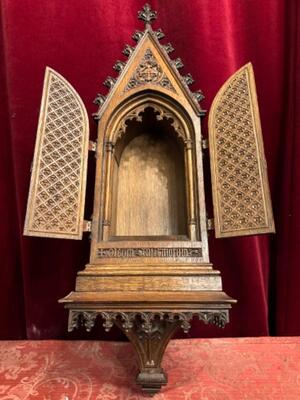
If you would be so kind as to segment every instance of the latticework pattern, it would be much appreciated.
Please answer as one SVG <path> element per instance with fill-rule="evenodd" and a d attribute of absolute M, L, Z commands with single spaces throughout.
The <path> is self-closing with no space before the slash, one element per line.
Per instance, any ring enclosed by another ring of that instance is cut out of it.
<path fill-rule="evenodd" d="M 29 221 L 29 229 L 38 232 L 62 235 L 78 235 L 82 229 L 80 225 L 81 209 L 81 192 L 85 146 L 86 126 L 86 118 L 83 108 L 71 87 L 63 80 L 53 73 L 50 73 L 44 111 L 43 124 L 40 128 L 40 145 L 36 168 L 35 175 L 35 186 L 31 207 L 31 217 Z"/>
<path fill-rule="evenodd" d="M 268 226 L 262 181 L 259 156 L 264 157 L 260 155 L 257 143 L 256 129 L 247 74 L 247 70 L 242 70 L 230 83 L 222 94 L 215 111 L 213 128 L 215 133 L 215 167 L 220 225 L 221 232 L 245 230 L 251 230 Z"/>

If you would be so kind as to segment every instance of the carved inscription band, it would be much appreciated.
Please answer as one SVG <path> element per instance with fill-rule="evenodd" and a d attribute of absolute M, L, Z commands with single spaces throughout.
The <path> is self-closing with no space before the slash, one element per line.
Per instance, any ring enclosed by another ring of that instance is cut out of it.
<path fill-rule="evenodd" d="M 168 258 L 189 257 L 202 257 L 202 248 L 98 248 L 98 254 L 97 252 L 99 258 L 127 258 L 150 257 L 164 257 Z"/>

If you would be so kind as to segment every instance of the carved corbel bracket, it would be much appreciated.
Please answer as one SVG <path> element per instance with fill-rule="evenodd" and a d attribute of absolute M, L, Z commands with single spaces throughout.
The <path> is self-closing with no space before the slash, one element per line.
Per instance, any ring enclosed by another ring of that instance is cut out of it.
<path fill-rule="evenodd" d="M 181 328 L 186 333 L 190 330 L 192 318 L 195 317 L 207 324 L 212 324 L 223 328 L 229 321 L 229 313 L 228 309 L 206 309 L 194 311 L 182 311 L 178 312 L 174 311 L 108 311 L 86 310 L 70 309 L 69 316 L 68 330 L 71 331 L 78 327 L 83 326 L 89 333 L 95 324 L 98 316 L 102 317 L 104 329 L 108 332 L 115 325 L 120 328 L 128 338 L 134 347 L 137 355 L 139 366 L 139 372 L 136 378 L 136 383 L 141 386 L 142 390 L 148 394 L 153 395 L 160 390 L 161 386 L 167 384 L 167 375 L 161 367 L 161 363 L 167 344 L 177 329 Z"/>

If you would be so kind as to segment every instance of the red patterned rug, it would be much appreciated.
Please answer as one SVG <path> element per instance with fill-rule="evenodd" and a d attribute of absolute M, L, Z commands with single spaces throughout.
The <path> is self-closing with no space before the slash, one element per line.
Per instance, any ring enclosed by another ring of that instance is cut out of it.
<path fill-rule="evenodd" d="M 237 339 L 191 339 L 171 341 L 165 355 L 163 365 L 169 376 L 169 385 L 153 398 L 157 400 L 300 400 L 300 338 L 239 338 Z M 134 378 L 137 371 L 133 351 L 129 343 L 84 341 L 1 341 L 0 346 L 0 400 L 32 400 L 36 399 L 51 400 L 136 400 L 145 398 L 134 385 Z"/>

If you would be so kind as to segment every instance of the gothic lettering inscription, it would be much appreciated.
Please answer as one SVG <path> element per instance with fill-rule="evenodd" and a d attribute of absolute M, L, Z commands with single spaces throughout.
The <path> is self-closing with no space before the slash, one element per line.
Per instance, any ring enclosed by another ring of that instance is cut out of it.
<path fill-rule="evenodd" d="M 171 258 L 186 257 L 202 257 L 202 248 L 98 248 L 98 258 L 127 258 L 150 257 L 167 257 Z"/>

